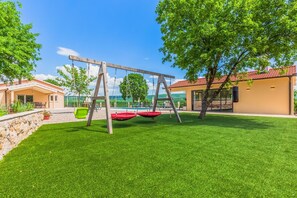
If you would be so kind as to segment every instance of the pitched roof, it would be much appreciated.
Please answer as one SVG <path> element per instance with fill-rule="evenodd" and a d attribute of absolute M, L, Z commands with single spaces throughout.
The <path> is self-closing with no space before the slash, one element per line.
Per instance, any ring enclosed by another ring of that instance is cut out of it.
<path fill-rule="evenodd" d="M 268 69 L 270 70 L 266 73 L 260 73 L 260 74 L 256 71 L 254 71 L 248 72 L 246 78 L 242 79 L 242 81 L 246 80 L 250 80 L 250 79 L 254 80 L 261 79 L 266 79 L 283 77 L 287 77 L 291 76 L 296 75 L 296 66 L 294 65 L 286 68 L 286 72 L 284 74 L 280 73 L 280 70 L 278 69 Z M 185 80 L 179 81 L 171 85 L 169 88 L 177 88 L 191 86 L 202 85 L 206 85 L 206 79 L 204 78 L 198 78 L 196 82 L 191 83 L 187 80 Z M 219 79 L 215 79 L 213 83 L 216 84 L 223 83 L 226 78 L 226 76 L 223 76 L 223 77 Z M 234 76 L 231 76 L 230 78 L 233 82 L 240 79 Z"/>
<path fill-rule="evenodd" d="M 33 86 L 43 87 L 44 88 L 48 90 L 52 90 L 54 92 L 64 92 L 64 90 L 63 88 L 47 82 L 41 80 L 33 79 L 31 80 L 22 80 L 22 84 L 18 84 L 18 81 L 15 81 L 12 85 L 3 83 L 1 84 L 0 85 L 0 90 L 4 90 L 7 89 L 11 90 L 15 89 L 28 87 Z"/>

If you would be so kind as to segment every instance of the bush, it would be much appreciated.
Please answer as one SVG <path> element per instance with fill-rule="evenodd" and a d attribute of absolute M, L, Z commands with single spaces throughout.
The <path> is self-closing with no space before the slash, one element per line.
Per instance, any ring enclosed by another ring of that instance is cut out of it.
<path fill-rule="evenodd" d="M 6 107 L 0 107 L 0 117 L 8 114 L 8 112 Z"/>
<path fill-rule="evenodd" d="M 28 103 L 24 104 L 26 107 L 26 111 L 29 111 L 34 110 L 34 104 L 32 103 Z"/>
<path fill-rule="evenodd" d="M 294 102 L 294 112 L 297 113 L 297 99 L 295 99 Z"/>
<path fill-rule="evenodd" d="M 22 104 L 21 101 L 17 100 L 19 101 L 14 102 L 11 106 L 12 111 L 15 113 L 29 111 L 34 109 L 34 105 L 31 103 Z"/>

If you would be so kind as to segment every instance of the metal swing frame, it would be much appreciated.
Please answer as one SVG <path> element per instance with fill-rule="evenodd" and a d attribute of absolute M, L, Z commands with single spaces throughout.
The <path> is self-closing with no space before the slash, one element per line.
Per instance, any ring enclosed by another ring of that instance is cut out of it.
<path fill-rule="evenodd" d="M 91 107 L 88 118 L 87 126 L 91 126 L 92 119 L 96 105 L 96 101 L 100 99 L 104 99 L 106 104 L 107 132 L 112 135 L 113 131 L 111 113 L 109 95 L 108 85 L 107 78 L 107 67 L 124 70 L 134 72 L 152 75 L 154 76 L 158 76 L 157 88 L 156 89 L 153 107 L 153 112 L 156 112 L 157 102 L 161 100 L 165 100 L 169 101 L 173 109 L 176 116 L 178 123 L 182 123 L 181 119 L 178 113 L 167 85 L 165 78 L 175 79 L 175 76 L 153 72 L 145 70 L 124 66 L 110 63 L 107 63 L 103 61 L 99 61 L 92 59 L 84 58 L 70 55 L 69 58 L 70 60 L 75 61 L 98 65 L 99 69 L 97 77 L 97 81 L 93 97 L 91 97 L 92 102 Z M 167 98 L 159 98 L 159 91 L 162 83 L 167 94 Z M 101 80 L 103 84 L 104 94 L 103 96 L 98 96 Z"/>

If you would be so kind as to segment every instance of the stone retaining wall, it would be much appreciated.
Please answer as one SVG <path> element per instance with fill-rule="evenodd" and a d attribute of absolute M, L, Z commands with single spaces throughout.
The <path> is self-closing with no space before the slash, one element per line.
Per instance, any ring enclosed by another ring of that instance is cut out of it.
<path fill-rule="evenodd" d="M 2 159 L 4 155 L 14 148 L 23 140 L 29 136 L 34 132 L 41 126 L 43 118 L 43 115 L 42 110 L 38 110 L 34 111 L 26 112 L 21 113 L 13 114 L 0 117 L 0 160 Z"/>

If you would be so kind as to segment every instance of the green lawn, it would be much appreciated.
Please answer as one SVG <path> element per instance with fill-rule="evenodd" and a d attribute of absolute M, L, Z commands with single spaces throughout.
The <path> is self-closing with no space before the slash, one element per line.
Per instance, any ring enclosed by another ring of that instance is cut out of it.
<path fill-rule="evenodd" d="M 95 121 L 91 127 L 85 127 L 85 122 L 45 125 L 23 142 L 0 162 L 0 197 L 137 197 L 297 197 L 297 119 L 228 116 L 216 115 L 208 115 L 206 119 L 202 121 L 197 119 L 197 115 L 181 114 L 184 124 L 178 124 L 175 119 L 169 119 L 169 115 L 162 115 L 154 121 L 143 118 L 137 118 L 124 122 L 114 122 L 114 135 L 106 134 L 105 121 Z"/>

